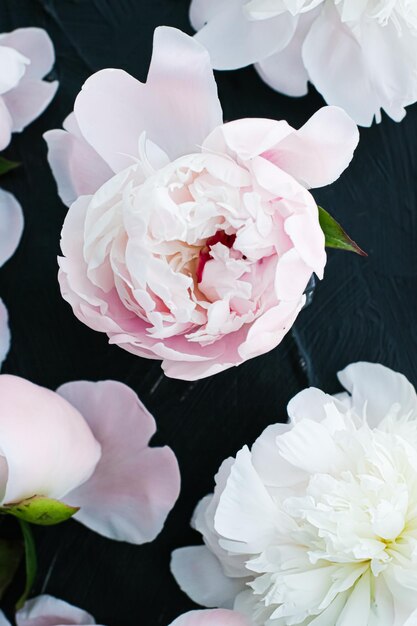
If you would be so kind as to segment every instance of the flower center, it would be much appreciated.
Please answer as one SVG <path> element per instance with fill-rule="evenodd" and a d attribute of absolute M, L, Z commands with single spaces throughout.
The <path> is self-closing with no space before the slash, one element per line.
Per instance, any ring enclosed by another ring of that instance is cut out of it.
<path fill-rule="evenodd" d="M 211 247 L 218 243 L 220 243 L 230 249 L 233 245 L 236 238 L 236 234 L 228 235 L 223 231 L 219 230 L 212 236 L 208 238 L 205 245 L 201 249 L 199 255 L 196 272 L 196 279 L 199 284 L 202 280 L 203 272 L 206 264 L 212 257 L 211 251 Z"/>

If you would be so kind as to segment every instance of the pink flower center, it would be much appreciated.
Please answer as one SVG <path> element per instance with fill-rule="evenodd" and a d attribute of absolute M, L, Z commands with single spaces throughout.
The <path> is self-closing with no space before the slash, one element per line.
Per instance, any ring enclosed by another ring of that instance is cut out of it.
<path fill-rule="evenodd" d="M 200 283 L 201 282 L 205 265 L 209 260 L 213 258 L 211 254 L 211 247 L 218 243 L 222 244 L 230 249 L 233 245 L 236 238 L 235 234 L 228 235 L 223 231 L 219 230 L 212 236 L 207 239 L 206 245 L 201 248 L 199 255 L 197 266 L 196 274 L 197 282 Z"/>

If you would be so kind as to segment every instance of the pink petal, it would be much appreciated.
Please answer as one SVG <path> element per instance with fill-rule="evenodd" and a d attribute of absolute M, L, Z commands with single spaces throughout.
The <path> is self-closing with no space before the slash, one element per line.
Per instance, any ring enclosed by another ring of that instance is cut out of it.
<path fill-rule="evenodd" d="M 290 329 L 303 306 L 306 298 L 302 296 L 299 301 L 282 302 L 275 307 L 270 309 L 253 323 L 249 331 L 246 340 L 239 346 L 239 355 L 245 360 L 265 353 L 276 347 Z"/>
<path fill-rule="evenodd" d="M 59 195 L 64 204 L 70 206 L 79 196 L 93 194 L 112 176 L 113 172 L 107 164 L 84 139 L 64 130 L 52 130 L 45 133 L 44 137 L 48 145 L 48 160 L 58 186 Z"/>
<path fill-rule="evenodd" d="M 16 613 L 16 622 L 17 626 L 55 626 L 70 625 L 87 626 L 96 624 L 94 618 L 88 613 L 68 603 L 48 595 L 41 595 L 26 602 L 23 608 Z"/>
<path fill-rule="evenodd" d="M 192 611 L 177 618 L 170 626 L 251 626 L 247 618 L 237 612 L 221 609 L 216 609 L 214 610 Z"/>
<path fill-rule="evenodd" d="M 292 215 L 286 219 L 284 226 L 285 231 L 292 241 L 299 255 L 306 265 L 316 273 L 319 279 L 322 279 L 327 257 L 325 250 L 325 236 L 319 225 L 317 217 L 307 214 L 299 214 L 297 215 Z"/>
<path fill-rule="evenodd" d="M 227 0 L 222 7 L 194 37 L 209 51 L 213 67 L 220 70 L 230 70 L 240 68 L 259 61 L 282 49 L 290 42 L 297 25 L 297 17 L 294 17 L 287 11 L 278 16 L 268 20 L 251 20 L 246 17 L 241 0 Z"/>
<path fill-rule="evenodd" d="M 0 367 L 7 356 L 10 348 L 10 332 L 8 322 L 8 313 L 6 308 L 2 300 L 0 298 Z M 1 493 L 0 496 L 1 499 Z"/>
<path fill-rule="evenodd" d="M 9 111 L 12 118 L 12 132 L 20 132 L 46 109 L 54 97 L 58 87 L 58 81 L 48 82 L 36 79 L 27 80 L 25 79 L 14 89 L 3 95 L 4 101 Z"/>
<path fill-rule="evenodd" d="M 0 151 L 6 148 L 10 142 L 11 138 L 12 128 L 13 123 L 12 118 L 8 109 L 2 96 L 0 96 Z"/>
<path fill-rule="evenodd" d="M 161 531 L 167 516 L 178 498 L 180 485 L 180 477 L 177 461 L 170 448 L 149 448 L 148 443 L 156 428 L 154 420 L 134 392 L 124 384 L 114 381 L 105 381 L 96 383 L 82 381 L 65 384 L 57 391 L 82 413 L 102 447 L 102 455 L 92 478 L 70 494 L 68 502 L 82 508 L 75 517 L 88 527 L 109 538 L 139 544 L 153 540 Z"/>
<path fill-rule="evenodd" d="M 274 148 L 266 152 L 263 156 L 277 165 L 307 187 L 320 187 L 331 183 L 337 179 L 349 164 L 359 140 L 359 133 L 356 125 L 350 117 L 341 109 L 337 107 L 323 107 L 312 116 L 304 126 L 287 137 Z"/>
<path fill-rule="evenodd" d="M 0 266 L 4 264 L 14 253 L 19 243 L 22 233 L 24 224 L 23 213 L 20 205 L 16 198 L 10 193 L 0 189 Z"/>
<path fill-rule="evenodd" d="M 83 418 L 78 411 L 56 393 L 15 376 L 0 375 L 0 437 L 2 453 L 7 461 L 9 474 L 4 503 L 15 502 L 37 495 L 43 495 L 54 498 L 62 498 L 71 490 L 89 478 L 95 467 L 100 456 L 100 448 Z"/>
<path fill-rule="evenodd" d="M 204 545 L 179 548 L 173 552 L 171 560 L 171 571 L 179 587 L 197 604 L 207 607 L 219 607 L 232 608 L 234 600 L 238 593 L 244 589 L 244 585 L 239 578 L 226 577 L 219 561 L 213 553 Z"/>
<path fill-rule="evenodd" d="M 13 48 L 1 45 L 1 39 L 0 41 L 0 93 L 3 94 L 16 87 L 22 79 L 25 73 L 29 60 Z"/>
<path fill-rule="evenodd" d="M 44 77 L 53 67 L 55 60 L 55 55 L 52 42 L 46 31 L 40 28 L 32 27 L 20 28 L 1 36 L 0 41 L 0 46 L 8 46 L 15 49 L 30 60 L 30 64 L 26 67 L 25 78 L 40 79 Z"/>
<path fill-rule="evenodd" d="M 312 274 L 312 270 L 301 257 L 297 249 L 293 248 L 281 255 L 278 261 L 275 279 L 275 291 L 278 300 L 294 301 L 299 299 L 301 294 L 303 293 Z"/>
<path fill-rule="evenodd" d="M 207 51 L 192 38 L 173 28 L 160 27 L 155 30 L 153 54 L 146 86 L 121 70 L 102 70 L 87 80 L 75 103 L 75 113 L 82 134 L 113 170 L 119 171 L 131 164 L 138 155 L 138 141 L 143 132 L 173 159 L 184 154 L 195 152 L 212 129 L 222 123 L 222 115 L 215 82 Z"/>

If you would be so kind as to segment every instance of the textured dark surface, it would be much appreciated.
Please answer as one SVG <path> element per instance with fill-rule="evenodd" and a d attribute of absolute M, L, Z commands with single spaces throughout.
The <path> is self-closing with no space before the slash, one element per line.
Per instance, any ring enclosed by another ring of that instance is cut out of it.
<path fill-rule="evenodd" d="M 251 443 L 268 423 L 285 420 L 288 399 L 309 383 L 330 391 L 337 390 L 336 371 L 350 362 L 362 359 L 381 362 L 404 372 L 416 385 L 417 381 L 417 106 L 412 107 L 401 125 L 384 118 L 383 124 L 361 131 L 361 142 L 350 168 L 334 185 L 314 193 L 318 201 L 335 215 L 370 256 L 366 259 L 342 252 L 330 253 L 324 281 L 317 286 L 313 304 L 300 315 L 293 332 L 275 351 L 214 377 L 192 384 L 164 378 L 157 362 L 140 359 L 107 344 L 106 337 L 88 329 L 78 322 L 60 296 L 56 280 L 59 233 L 65 214 L 47 165 L 42 132 L 60 126 L 85 78 L 94 71 L 107 66 L 121 67 L 143 81 L 147 75 L 154 27 L 164 23 L 190 32 L 187 0 L 0 0 L 0 33 L 22 26 L 36 25 L 47 29 L 55 43 L 57 56 L 55 73 L 60 82 L 59 94 L 46 113 L 20 136 L 15 136 L 7 155 L 23 162 L 23 168 L 4 178 L 3 185 L 14 192 L 22 204 L 26 221 L 24 236 L 16 255 L 0 272 L 0 292 L 10 312 L 13 344 L 3 371 L 14 373 L 52 388 L 72 379 L 120 379 L 134 388 L 157 419 L 158 433 L 153 442 L 170 445 L 177 454 L 183 477 L 182 494 L 161 535 L 154 543 L 139 547 L 107 541 L 74 522 L 36 533 L 41 571 L 34 592 L 48 592 L 94 613 L 98 623 L 113 626 L 167 626 L 173 618 L 193 605 L 178 589 L 169 572 L 170 552 L 176 547 L 200 541 L 188 526 L 196 502 L 212 488 L 213 476 L 221 461 L 245 443 Z M 323 102 L 313 90 L 307 98 L 290 99 L 270 91 L 251 69 L 217 75 L 226 120 L 248 116 L 282 118 L 299 127 Z"/>

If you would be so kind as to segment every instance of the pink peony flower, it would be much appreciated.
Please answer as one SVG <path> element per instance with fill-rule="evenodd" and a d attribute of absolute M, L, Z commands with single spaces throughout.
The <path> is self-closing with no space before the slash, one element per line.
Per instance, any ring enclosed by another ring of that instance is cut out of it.
<path fill-rule="evenodd" d="M 297 132 L 284 121 L 264 119 L 242 119 L 222 125 L 222 114 L 208 54 L 199 43 L 176 29 L 161 27 L 155 31 L 153 56 L 146 85 L 120 70 L 101 70 L 86 82 L 63 129 L 48 132 L 49 160 L 63 200 L 71 205 L 63 227 L 59 278 L 62 295 L 71 305 L 76 316 L 92 329 L 107 333 L 109 340 L 135 355 L 161 360 L 166 375 L 191 381 L 214 374 L 277 347 L 306 301 L 303 292 L 313 271 L 321 279 L 326 261 L 323 232 L 319 226 L 317 205 L 307 188 L 326 185 L 338 178 L 351 159 L 359 138 L 356 126 L 340 108 L 322 108 Z"/>
<path fill-rule="evenodd" d="M 230 0 L 191 0 L 190 20 L 197 31 L 196 37 L 209 51 L 214 69 L 230 70 L 254 64 L 262 79 L 276 90 L 291 96 L 306 95 L 309 80 L 323 96 L 327 103 L 343 107 L 356 122 L 363 126 L 370 126 L 374 120 L 381 122 L 381 108 L 395 121 L 399 121 L 406 115 L 405 107 L 417 101 L 417 4 L 411 0 Z"/>
<path fill-rule="evenodd" d="M 13 255 L 19 243 L 23 229 L 23 213 L 20 204 L 12 194 L 0 189 L 0 267 Z M 8 325 L 8 314 L 5 306 L 0 298 L 0 367 L 8 352 L 10 344 L 10 333 Z"/>
<path fill-rule="evenodd" d="M 90 614 L 62 600 L 60 600 L 48 595 L 41 595 L 26 602 L 23 608 L 17 611 L 15 618 L 16 626 L 58 626 L 67 625 L 88 626 L 97 624 Z M 0 626 L 11 626 L 11 625 L 0 610 Z"/>
<path fill-rule="evenodd" d="M 149 448 L 148 443 L 155 430 L 155 421 L 131 389 L 117 381 L 89 382 L 81 381 L 68 383 L 60 387 L 56 393 L 14 376 L 0 375 L 0 505 L 16 503 L 35 496 L 49 497 L 80 508 L 74 517 L 91 529 L 109 538 L 138 544 L 153 540 L 162 528 L 167 515 L 178 497 L 180 480 L 177 460 L 169 448 Z"/>
<path fill-rule="evenodd" d="M 48 34 L 42 29 L 32 27 L 22 28 L 0 35 L 0 150 L 4 149 L 10 143 L 12 132 L 20 132 L 43 112 L 53 98 L 58 87 L 57 81 L 49 82 L 41 80 L 52 68 L 55 58 L 53 46 Z"/>

